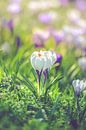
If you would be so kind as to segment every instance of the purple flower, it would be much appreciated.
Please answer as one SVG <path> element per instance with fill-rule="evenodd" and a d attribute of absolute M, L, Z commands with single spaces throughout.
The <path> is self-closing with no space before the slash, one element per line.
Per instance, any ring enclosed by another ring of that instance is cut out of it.
<path fill-rule="evenodd" d="M 40 35 L 36 34 L 33 36 L 33 41 L 36 48 L 40 48 L 44 47 L 44 43 L 45 41 Z"/>
<path fill-rule="evenodd" d="M 48 40 L 49 36 L 49 32 L 47 31 L 40 30 L 36 32 L 35 32 L 33 36 L 33 41 L 36 48 L 40 48 L 44 47 L 46 41 Z"/>
<path fill-rule="evenodd" d="M 14 24 L 13 19 L 8 20 L 4 18 L 2 20 L 2 27 L 5 28 L 9 29 L 12 34 L 14 30 Z"/>
<path fill-rule="evenodd" d="M 14 29 L 14 24 L 12 19 L 8 21 L 7 24 L 8 29 L 11 31 L 12 34 Z"/>
<path fill-rule="evenodd" d="M 76 0 L 76 5 L 78 9 L 83 11 L 86 10 L 86 1 L 84 0 Z"/>
<path fill-rule="evenodd" d="M 40 14 L 38 18 L 40 22 L 44 24 L 48 24 L 52 22 L 53 18 L 52 14 L 48 13 L 42 13 L 44 14 Z"/>
<path fill-rule="evenodd" d="M 57 44 L 61 43 L 63 39 L 63 35 L 56 33 L 57 34 L 54 33 L 53 35 L 55 40 Z"/>
<path fill-rule="evenodd" d="M 51 37 L 52 35 L 56 43 L 57 44 L 61 43 L 63 41 L 64 35 L 61 31 L 61 33 L 56 32 L 58 31 L 52 30 L 50 31 Z"/>
<path fill-rule="evenodd" d="M 16 44 L 18 48 L 19 48 L 21 44 L 21 40 L 19 36 L 16 36 Z"/>
<path fill-rule="evenodd" d="M 57 56 L 56 63 L 61 63 L 62 59 L 62 55 L 57 53 Z"/>
<path fill-rule="evenodd" d="M 70 0 L 59 0 L 60 4 L 64 6 L 68 5 L 69 1 Z"/>
<path fill-rule="evenodd" d="M 83 52 L 83 56 L 86 56 L 86 46 L 82 49 Z"/>

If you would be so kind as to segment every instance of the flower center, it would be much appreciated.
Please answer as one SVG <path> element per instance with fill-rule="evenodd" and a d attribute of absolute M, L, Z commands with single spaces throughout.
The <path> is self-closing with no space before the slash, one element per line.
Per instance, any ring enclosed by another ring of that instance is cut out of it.
<path fill-rule="evenodd" d="M 38 56 L 41 57 L 43 55 L 39 53 L 38 52 Z"/>

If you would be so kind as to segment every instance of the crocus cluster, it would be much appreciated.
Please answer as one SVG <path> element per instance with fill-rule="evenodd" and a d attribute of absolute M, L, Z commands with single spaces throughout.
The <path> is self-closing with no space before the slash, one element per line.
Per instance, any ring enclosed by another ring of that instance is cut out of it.
<path fill-rule="evenodd" d="M 74 88 L 75 94 L 77 96 L 79 96 L 81 92 L 85 89 L 86 89 L 86 81 L 81 80 L 77 79 L 78 80 L 73 80 L 72 84 Z"/>

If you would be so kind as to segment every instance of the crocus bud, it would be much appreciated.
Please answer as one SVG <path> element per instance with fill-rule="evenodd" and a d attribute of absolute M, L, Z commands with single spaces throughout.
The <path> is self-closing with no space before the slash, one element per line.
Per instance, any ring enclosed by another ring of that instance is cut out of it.
<path fill-rule="evenodd" d="M 61 54 L 57 54 L 56 64 L 57 63 L 61 63 L 62 59 L 62 55 Z"/>
<path fill-rule="evenodd" d="M 17 48 L 19 48 L 21 44 L 21 40 L 19 36 L 16 36 L 16 42 Z"/>
<path fill-rule="evenodd" d="M 78 80 L 73 80 L 72 84 L 74 88 L 75 94 L 77 96 L 81 95 L 80 94 L 80 92 L 82 92 L 86 87 L 86 80 L 85 82 L 82 80 L 76 79 Z"/>

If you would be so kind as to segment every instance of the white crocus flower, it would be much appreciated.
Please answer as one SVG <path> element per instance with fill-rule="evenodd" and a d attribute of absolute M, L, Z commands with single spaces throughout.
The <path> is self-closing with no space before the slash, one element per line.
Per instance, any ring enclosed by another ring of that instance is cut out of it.
<path fill-rule="evenodd" d="M 32 67 L 36 70 L 41 71 L 41 70 L 45 71 L 47 69 L 51 68 L 51 66 L 55 63 L 56 59 L 56 53 L 55 53 L 51 51 L 41 51 L 39 52 L 33 52 L 31 56 L 31 61 Z"/>
<path fill-rule="evenodd" d="M 81 80 L 77 79 L 78 80 L 73 80 L 72 84 L 74 88 L 75 94 L 78 96 L 80 93 L 81 92 L 86 88 L 86 81 Z"/>

